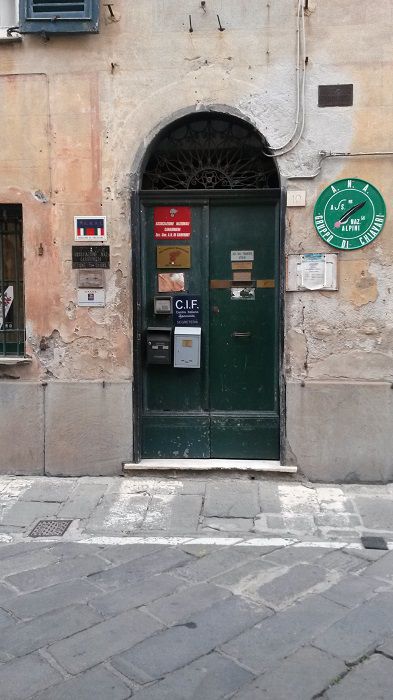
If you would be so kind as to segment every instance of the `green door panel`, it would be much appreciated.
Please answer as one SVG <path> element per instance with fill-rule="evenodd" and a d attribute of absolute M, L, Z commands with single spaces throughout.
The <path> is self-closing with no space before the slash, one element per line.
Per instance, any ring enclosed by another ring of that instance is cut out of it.
<path fill-rule="evenodd" d="M 279 455 L 279 416 L 244 415 L 239 412 L 236 417 L 225 415 L 216 416 L 211 414 L 211 458 L 223 458 L 232 459 L 236 458 L 253 459 L 277 459 Z"/>
<path fill-rule="evenodd" d="M 162 413 L 154 415 L 145 414 L 142 427 L 143 447 L 142 456 L 148 458 L 172 458 L 176 459 L 193 458 L 210 458 L 210 419 L 208 415 L 178 415 L 174 414 L 168 415 Z"/>
<path fill-rule="evenodd" d="M 145 280 L 142 301 L 144 322 L 143 335 L 144 348 L 146 344 L 146 328 L 154 326 L 173 326 L 172 316 L 155 316 L 153 312 L 154 295 L 158 293 L 158 273 L 182 272 L 185 277 L 186 292 L 203 295 L 202 305 L 206 306 L 206 294 L 201 287 L 205 265 L 204 259 L 206 247 L 203 240 L 203 210 L 201 206 L 194 206 L 192 210 L 192 237 L 183 243 L 191 245 L 191 268 L 183 270 L 177 269 L 158 270 L 156 260 L 156 249 L 158 245 L 171 245 L 170 241 L 155 240 L 153 226 L 154 206 L 146 208 L 146 227 L 143 268 L 145 272 Z M 144 381 L 143 402 L 145 411 L 157 410 L 168 411 L 188 411 L 208 409 L 206 379 L 204 370 L 206 350 L 202 344 L 202 356 L 201 369 L 185 370 L 168 366 L 152 365 L 144 367 Z M 208 334 L 204 333 L 202 337 L 206 341 Z M 173 241 L 173 245 L 179 245 L 180 241 Z"/>
<path fill-rule="evenodd" d="M 233 275 L 240 272 L 232 269 L 231 251 L 251 251 L 252 269 L 244 272 L 251 277 L 251 299 L 244 297 L 233 299 L 230 288 L 211 288 L 210 309 L 210 411 L 226 411 L 226 417 L 211 418 L 211 454 L 215 457 L 229 457 L 233 455 L 246 458 L 277 459 L 279 454 L 278 377 L 278 335 L 277 328 L 279 279 L 278 275 L 279 229 L 279 202 L 234 203 L 213 202 L 210 211 L 210 278 L 215 282 L 232 279 Z M 241 413 L 250 411 L 259 412 L 254 418 Z M 244 281 L 246 293 L 250 289 Z M 269 284 L 270 288 L 258 285 Z"/>
<path fill-rule="evenodd" d="M 191 268 L 183 271 L 185 278 L 185 292 L 201 296 L 202 318 L 201 369 L 181 369 L 166 365 L 143 365 L 142 450 L 143 457 L 172 458 L 214 458 L 279 459 L 279 343 L 279 194 L 274 192 L 269 196 L 261 193 L 247 197 L 237 194 L 231 197 L 203 192 L 203 198 L 177 201 L 175 195 L 145 202 L 142 232 L 142 341 L 145 348 L 147 328 L 151 326 L 175 327 L 171 316 L 155 316 L 153 312 L 153 296 L 158 293 L 156 246 L 171 243 L 154 239 L 154 206 L 192 206 L 192 235 L 185 242 L 173 241 L 175 245 L 191 245 Z M 251 281 L 232 281 L 236 272 L 231 263 L 231 251 L 253 251 L 252 269 L 244 272 L 251 277 Z M 231 284 L 252 288 L 251 298 L 231 298 Z"/>

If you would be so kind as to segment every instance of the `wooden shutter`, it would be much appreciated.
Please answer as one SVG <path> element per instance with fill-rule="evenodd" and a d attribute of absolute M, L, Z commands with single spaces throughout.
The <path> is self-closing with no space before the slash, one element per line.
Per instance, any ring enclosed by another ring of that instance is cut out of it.
<path fill-rule="evenodd" d="M 20 33 L 73 33 L 97 33 L 99 22 L 99 0 L 20 0 Z"/>
<path fill-rule="evenodd" d="M 30 18 L 39 20 L 45 18 L 73 19 L 78 18 L 90 18 L 91 12 L 91 4 L 90 0 L 30 0 Z"/>

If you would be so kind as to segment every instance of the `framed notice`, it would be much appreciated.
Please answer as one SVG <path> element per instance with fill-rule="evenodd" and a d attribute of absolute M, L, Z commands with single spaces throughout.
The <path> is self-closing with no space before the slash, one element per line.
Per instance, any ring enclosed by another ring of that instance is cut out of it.
<path fill-rule="evenodd" d="M 87 241 L 95 242 L 107 240 L 106 217 L 104 216 L 87 217 L 75 216 L 74 219 L 74 233 L 75 241 Z"/>
<path fill-rule="evenodd" d="M 169 206 L 164 207 L 154 207 L 154 237 L 158 240 L 180 240 L 189 239 L 191 235 L 191 208 L 186 206 Z"/>

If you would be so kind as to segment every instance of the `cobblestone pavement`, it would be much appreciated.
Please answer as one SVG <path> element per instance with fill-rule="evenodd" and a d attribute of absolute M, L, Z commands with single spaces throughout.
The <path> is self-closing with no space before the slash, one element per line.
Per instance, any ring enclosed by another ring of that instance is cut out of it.
<path fill-rule="evenodd" d="M 237 479 L 183 479 L 103 478 L 61 479 L 0 477 L 0 700 L 165 700 L 313 700 L 392 700 L 393 676 L 393 486 L 316 486 L 291 478 Z M 69 519 L 73 521 L 63 537 L 32 539 L 28 533 L 40 519 Z M 383 535 L 390 550 L 365 549 L 359 537 L 364 533 Z"/>

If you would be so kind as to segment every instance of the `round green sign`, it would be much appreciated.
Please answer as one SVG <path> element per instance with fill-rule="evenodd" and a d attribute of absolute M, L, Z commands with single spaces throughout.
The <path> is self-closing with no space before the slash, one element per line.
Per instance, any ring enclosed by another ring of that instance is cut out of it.
<path fill-rule="evenodd" d="M 333 183 L 322 192 L 317 201 L 314 210 L 314 225 L 321 238 L 330 245 L 343 250 L 358 249 L 363 247 L 372 242 L 382 230 L 386 219 L 386 207 L 380 192 L 371 184 L 361 179 L 342 179 Z"/>

